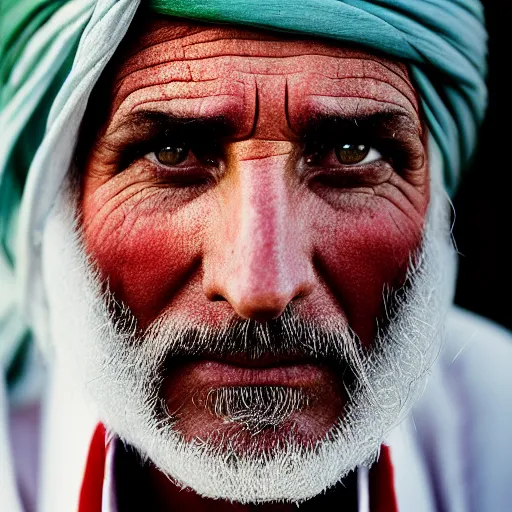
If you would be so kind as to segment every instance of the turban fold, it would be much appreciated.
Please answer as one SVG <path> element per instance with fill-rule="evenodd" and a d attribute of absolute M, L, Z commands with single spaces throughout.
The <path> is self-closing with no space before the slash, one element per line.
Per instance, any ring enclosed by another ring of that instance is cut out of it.
<path fill-rule="evenodd" d="M 33 324 L 44 313 L 34 311 L 30 303 L 44 304 L 44 290 L 40 274 L 40 238 L 45 220 L 71 162 L 80 125 L 91 90 L 126 33 L 141 0 L 3 0 L 0 18 L 3 39 L 0 43 L 0 123 L 2 130 L 0 145 L 0 295 L 0 360 L 5 366 L 11 363 L 23 333 L 12 299 L 16 288 Z M 142 0 L 154 11 L 161 14 L 218 23 L 228 23 L 296 33 L 355 44 L 407 63 L 421 100 L 427 125 L 443 156 L 445 186 L 451 194 L 475 147 L 477 132 L 485 111 L 486 36 L 482 5 L 476 0 Z"/>

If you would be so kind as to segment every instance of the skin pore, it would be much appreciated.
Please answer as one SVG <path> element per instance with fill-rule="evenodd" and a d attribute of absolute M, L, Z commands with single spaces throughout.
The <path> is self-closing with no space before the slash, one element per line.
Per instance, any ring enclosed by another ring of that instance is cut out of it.
<path fill-rule="evenodd" d="M 149 17 L 140 19 L 113 61 L 108 73 L 93 95 L 85 125 L 90 139 L 83 164 L 81 207 L 84 238 L 87 249 L 115 296 L 132 310 L 142 330 L 162 316 L 215 328 L 240 317 L 263 323 L 280 316 L 288 306 L 301 318 L 321 325 L 340 319 L 351 327 L 366 348 L 372 346 L 377 320 L 382 314 L 382 293 L 385 286 L 396 286 L 402 282 L 411 256 L 420 244 L 430 195 L 425 130 L 420 118 L 418 98 L 404 65 L 358 50 L 322 41 Z M 167 384 L 176 403 L 184 404 L 184 421 L 177 425 L 188 439 L 221 427 L 185 400 L 193 386 L 223 384 L 209 369 L 195 363 L 175 369 Z M 298 424 L 313 440 L 327 431 L 341 411 L 344 391 L 329 370 L 313 368 L 309 380 L 302 384 L 316 392 L 315 410 L 298 413 Z M 179 503 L 194 510 L 246 510 L 251 507 L 203 499 L 191 491 L 179 492 L 158 470 L 150 470 L 148 487 L 157 498 L 159 510 L 179 509 Z M 260 505 L 260 509 L 293 510 L 295 505 Z M 280 384 L 286 384 L 291 372 L 284 372 Z M 263 379 L 258 369 L 253 382 Z"/>

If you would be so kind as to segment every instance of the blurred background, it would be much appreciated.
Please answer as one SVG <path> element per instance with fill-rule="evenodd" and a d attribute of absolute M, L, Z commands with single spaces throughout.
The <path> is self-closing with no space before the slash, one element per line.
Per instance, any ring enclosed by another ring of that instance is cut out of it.
<path fill-rule="evenodd" d="M 505 141 L 505 134 L 510 132 L 508 101 L 505 97 L 503 84 L 510 65 L 509 43 L 504 41 L 505 19 L 496 0 L 484 0 L 490 40 L 489 77 L 489 110 L 481 132 L 479 146 L 472 169 L 467 173 L 454 200 L 456 216 L 454 235 L 459 251 L 459 276 L 456 295 L 457 304 L 500 323 L 512 330 L 512 260 L 510 246 L 512 215 L 512 141 Z"/>

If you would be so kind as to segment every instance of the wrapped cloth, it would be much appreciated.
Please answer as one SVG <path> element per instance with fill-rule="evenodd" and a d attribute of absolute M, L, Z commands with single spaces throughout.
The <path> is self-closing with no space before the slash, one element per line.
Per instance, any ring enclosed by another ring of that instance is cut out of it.
<path fill-rule="evenodd" d="M 3 129 L 0 144 L 0 350 L 0 363 L 6 368 L 11 367 L 26 336 L 20 310 L 41 341 L 47 341 L 45 295 L 41 272 L 41 235 L 48 214 L 71 163 L 81 121 L 92 89 L 126 33 L 138 9 L 140 0 L 7 0 L 2 3 L 1 19 L 3 40 L 0 44 L 0 125 Z M 478 0 L 292 0 L 142 0 L 145 6 L 160 14 L 218 23 L 227 23 L 316 36 L 358 46 L 407 62 L 421 100 L 427 125 L 442 154 L 446 189 L 451 195 L 475 147 L 478 128 L 483 119 L 486 103 L 486 36 L 482 6 Z"/>

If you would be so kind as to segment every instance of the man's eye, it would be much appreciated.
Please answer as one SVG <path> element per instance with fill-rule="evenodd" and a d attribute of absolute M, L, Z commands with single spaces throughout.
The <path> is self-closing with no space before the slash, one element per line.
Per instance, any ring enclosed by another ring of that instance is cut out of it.
<path fill-rule="evenodd" d="M 153 150 L 145 154 L 144 158 L 155 165 L 154 174 L 161 182 L 171 187 L 200 187 L 215 183 L 215 177 L 219 167 L 219 159 L 214 147 L 198 146 L 196 147 L 185 142 L 171 142 L 171 143 L 152 144 Z"/>
<path fill-rule="evenodd" d="M 163 165 L 170 166 L 175 166 L 185 161 L 189 154 L 190 150 L 185 144 L 180 144 L 175 146 L 167 146 L 159 150 L 154 152 L 155 157 L 158 162 Z"/>
<path fill-rule="evenodd" d="M 345 165 L 368 164 L 381 158 L 381 154 L 375 149 L 368 145 L 362 144 L 355 144 L 347 143 L 334 148 L 334 152 L 339 163 Z"/>
<path fill-rule="evenodd" d="M 374 148 L 368 144 L 356 144 L 347 142 L 342 144 L 314 144 L 306 149 L 306 161 L 308 165 L 327 167 L 336 167 L 340 165 L 347 166 L 366 165 L 381 159 L 382 155 Z"/>

